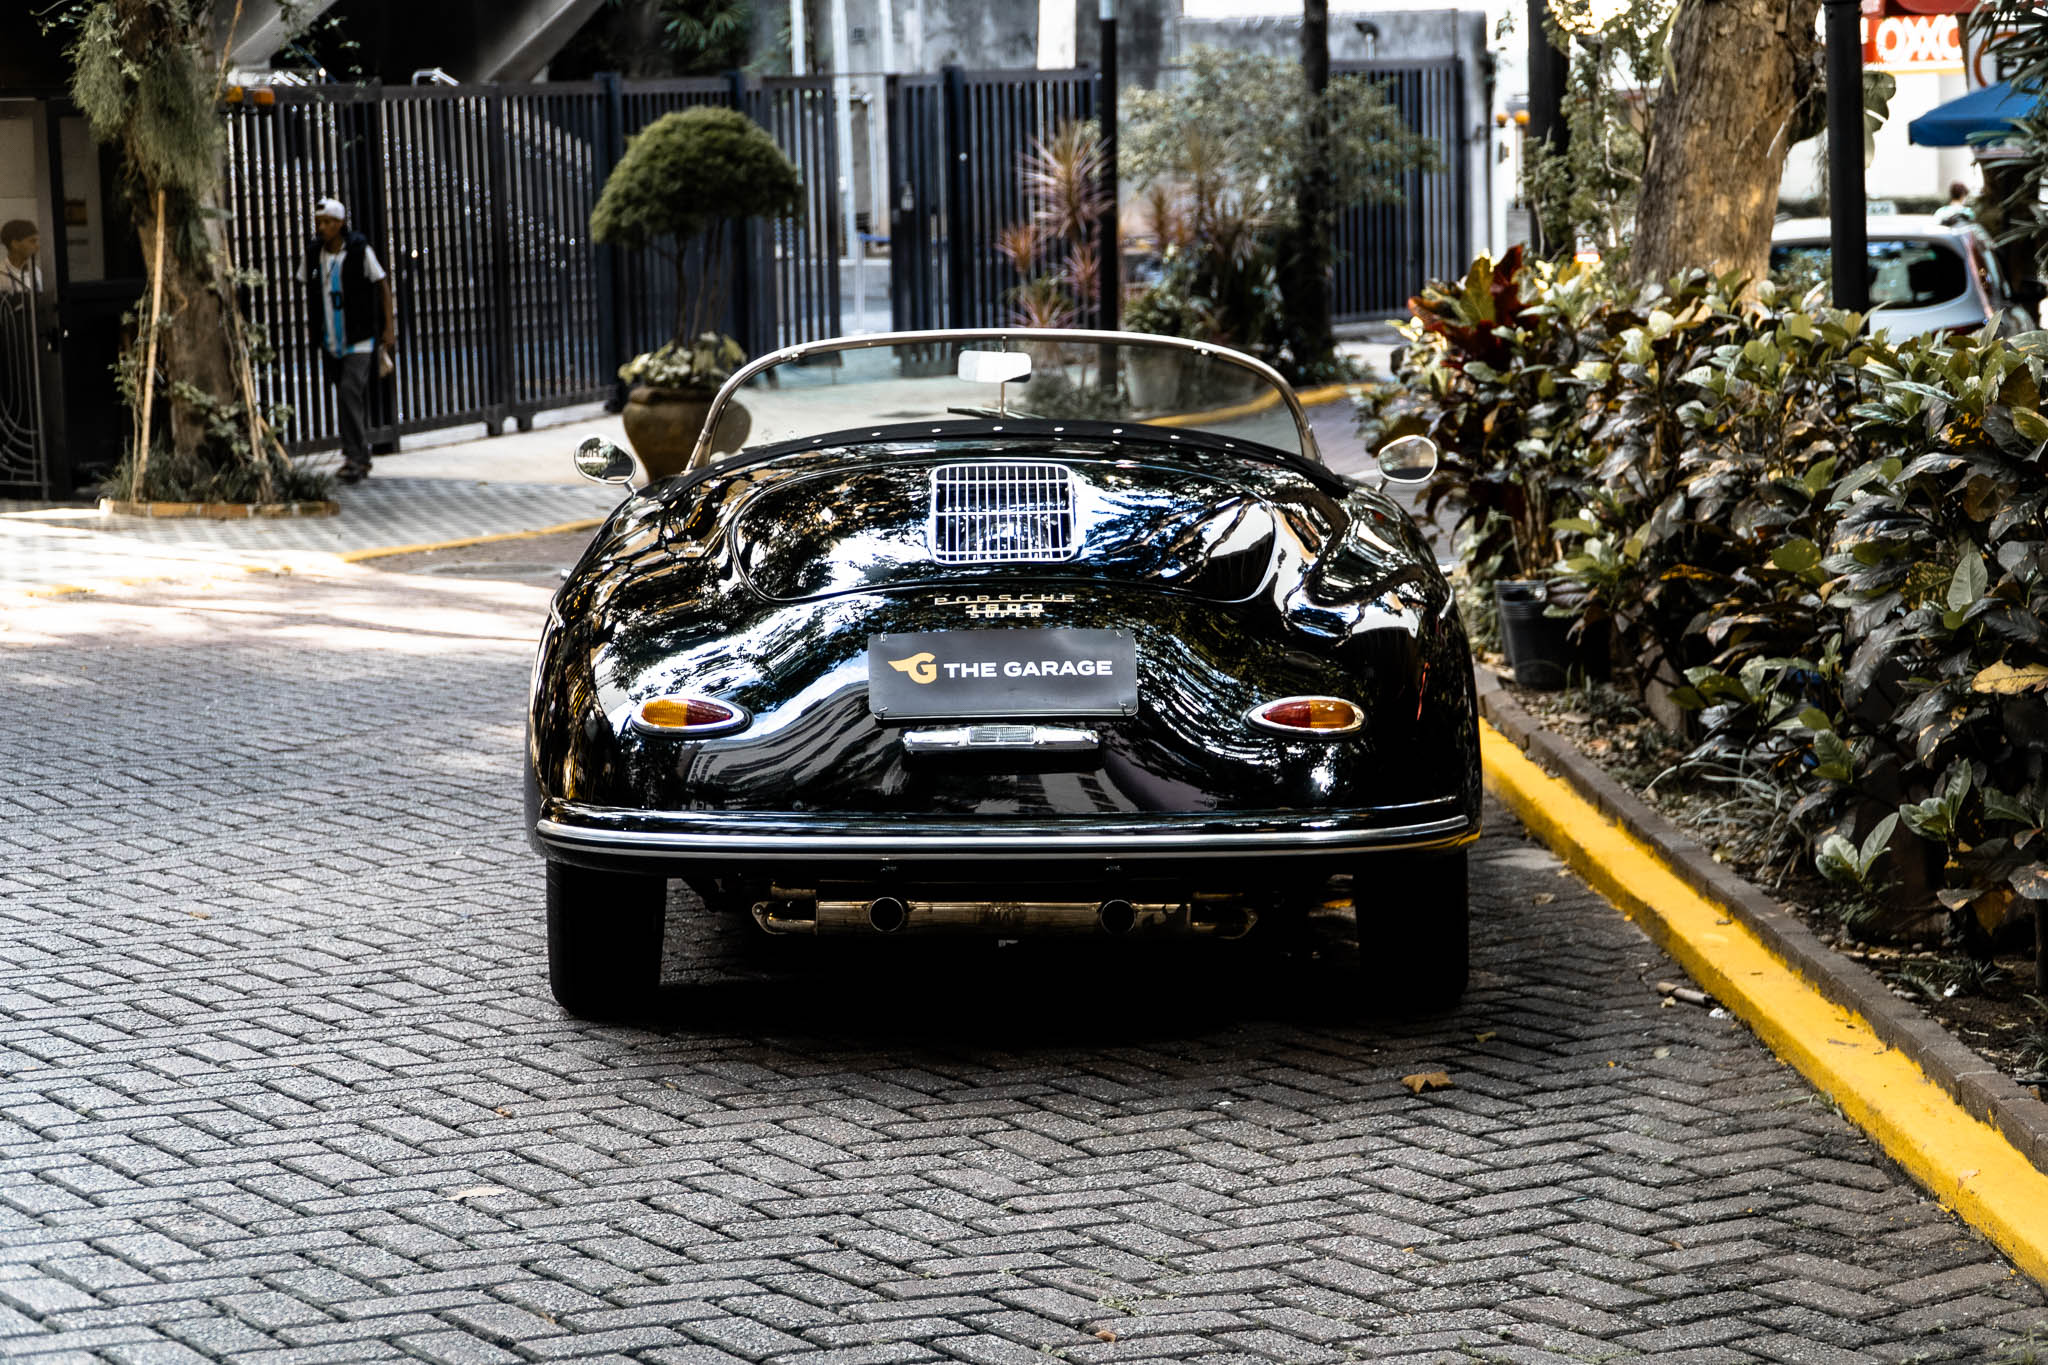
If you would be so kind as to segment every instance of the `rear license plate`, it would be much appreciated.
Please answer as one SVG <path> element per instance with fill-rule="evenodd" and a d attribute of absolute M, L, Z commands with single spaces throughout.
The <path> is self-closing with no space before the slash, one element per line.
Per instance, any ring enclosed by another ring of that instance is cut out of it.
<path fill-rule="evenodd" d="M 1137 713 L 1134 637 L 1126 631 L 1088 629 L 1003 629 L 873 635 L 868 642 L 869 706 L 876 717 L 890 722 L 1028 717 L 1126 716 Z"/>

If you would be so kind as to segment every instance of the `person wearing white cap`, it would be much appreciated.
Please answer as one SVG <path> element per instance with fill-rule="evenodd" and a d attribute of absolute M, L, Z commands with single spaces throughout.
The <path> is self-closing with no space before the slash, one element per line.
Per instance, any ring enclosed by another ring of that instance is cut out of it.
<path fill-rule="evenodd" d="M 343 462 L 338 478 L 344 483 L 356 483 L 371 472 L 366 430 L 366 397 L 378 345 L 396 349 L 395 309 L 389 277 L 363 235 L 348 229 L 346 207 L 335 198 L 322 198 L 314 208 L 315 236 L 306 253 L 306 273 L 314 338 L 320 346 L 325 376 L 337 389 Z"/>

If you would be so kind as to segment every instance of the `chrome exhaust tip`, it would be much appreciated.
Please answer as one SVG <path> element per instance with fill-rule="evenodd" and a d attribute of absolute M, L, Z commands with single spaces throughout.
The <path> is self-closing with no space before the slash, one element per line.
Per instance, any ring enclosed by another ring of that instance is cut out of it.
<path fill-rule="evenodd" d="M 1136 911 L 1130 902 L 1120 899 L 1112 899 L 1103 902 L 1098 909 L 1097 917 L 1099 925 L 1105 933 L 1115 937 L 1128 935 L 1135 926 L 1137 918 Z"/>
<path fill-rule="evenodd" d="M 902 899 L 891 896 L 882 896 L 871 901 L 867 907 L 869 924 L 877 933 L 892 934 L 903 929 L 908 920 L 908 908 Z"/>

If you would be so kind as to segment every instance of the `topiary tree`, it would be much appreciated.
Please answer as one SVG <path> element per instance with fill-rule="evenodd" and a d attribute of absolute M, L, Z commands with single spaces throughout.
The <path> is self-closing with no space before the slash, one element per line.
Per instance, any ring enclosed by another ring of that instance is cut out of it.
<path fill-rule="evenodd" d="M 748 218 L 787 215 L 798 205 L 801 186 L 798 170 L 763 129 L 736 110 L 705 106 L 663 115 L 631 138 L 625 153 L 608 178 L 590 220 L 595 241 L 670 255 L 677 281 L 677 309 L 672 347 L 683 353 L 707 333 L 715 333 L 724 309 L 731 265 L 732 225 Z M 691 246 L 700 245 L 702 265 L 693 284 L 688 266 Z"/>

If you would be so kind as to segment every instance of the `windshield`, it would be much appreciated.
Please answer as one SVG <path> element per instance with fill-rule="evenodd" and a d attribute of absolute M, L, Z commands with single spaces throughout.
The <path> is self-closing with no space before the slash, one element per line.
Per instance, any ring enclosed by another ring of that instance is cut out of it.
<path fill-rule="evenodd" d="M 1969 272 L 1960 254 L 1945 242 L 1922 239 L 1871 239 L 1866 243 L 1870 304 L 1904 308 L 1926 307 L 1949 302 L 1969 292 Z M 1776 244 L 1770 253 L 1771 277 L 1802 292 L 1813 284 L 1829 281 L 1831 253 L 1828 244 Z"/>
<path fill-rule="evenodd" d="M 1018 431 L 1040 431 L 1044 422 L 1077 435 L 1129 435 L 1132 427 L 1157 427 L 1160 434 L 1197 430 L 1314 459 L 1314 445 L 1285 386 L 1268 371 L 1220 349 L 1138 339 L 1115 333 L 1050 334 L 1011 331 L 860 339 L 820 343 L 748 373 L 724 397 L 746 410 L 745 433 L 735 416 L 722 410 L 715 420 L 716 455 L 813 438 L 865 439 L 884 428 L 928 424 L 937 433 L 984 432 L 1015 423 Z"/>

